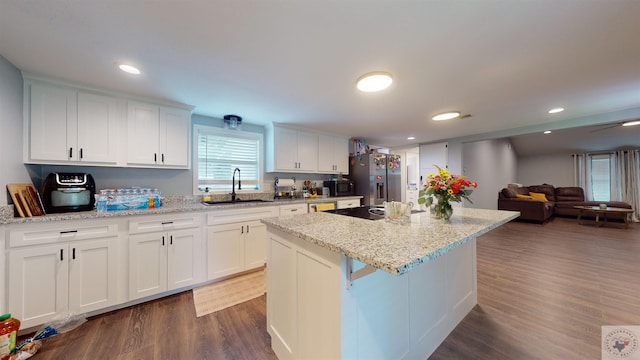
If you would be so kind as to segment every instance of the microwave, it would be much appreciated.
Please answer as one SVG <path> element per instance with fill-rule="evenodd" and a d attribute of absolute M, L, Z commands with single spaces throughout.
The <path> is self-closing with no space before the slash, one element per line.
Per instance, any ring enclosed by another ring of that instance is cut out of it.
<path fill-rule="evenodd" d="M 329 195 L 333 197 L 340 196 L 350 196 L 354 195 L 355 189 L 354 182 L 350 180 L 331 180 L 327 181 L 324 181 L 323 186 L 329 188 Z"/>

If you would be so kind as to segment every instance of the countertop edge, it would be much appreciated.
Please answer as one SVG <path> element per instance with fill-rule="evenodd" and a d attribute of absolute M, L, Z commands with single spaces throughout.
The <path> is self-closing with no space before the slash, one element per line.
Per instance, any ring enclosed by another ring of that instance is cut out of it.
<path fill-rule="evenodd" d="M 171 202 L 158 208 L 152 209 L 112 211 L 98 213 L 95 209 L 90 211 L 72 212 L 51 214 L 35 217 L 14 217 L 14 206 L 11 204 L 0 207 L 0 225 L 37 223 L 74 220 L 95 219 L 105 219 L 117 217 L 165 214 L 188 212 L 205 212 L 221 210 L 238 209 L 256 207 L 279 206 L 290 204 L 299 204 L 304 203 L 308 204 L 328 202 L 334 202 L 340 200 L 360 199 L 363 196 L 348 196 L 344 197 L 333 197 L 309 199 L 308 198 L 294 199 L 279 199 L 271 201 L 261 202 L 250 202 L 231 204 L 209 205 L 205 205 L 197 201 L 182 199 L 191 197 L 174 197 Z"/>

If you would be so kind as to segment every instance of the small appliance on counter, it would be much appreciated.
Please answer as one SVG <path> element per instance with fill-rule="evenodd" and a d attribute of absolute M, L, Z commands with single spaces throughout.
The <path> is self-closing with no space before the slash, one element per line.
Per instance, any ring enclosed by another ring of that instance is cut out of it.
<path fill-rule="evenodd" d="M 329 188 L 329 194 L 331 197 L 342 196 L 351 196 L 355 194 L 355 185 L 353 181 L 346 179 L 337 179 L 335 180 L 329 180 L 323 182 L 323 186 Z"/>
<path fill-rule="evenodd" d="M 296 189 L 295 182 L 295 176 L 290 179 L 282 179 L 276 176 L 274 183 L 274 188 L 275 192 L 274 199 L 294 198 L 295 193 Z"/>
<path fill-rule="evenodd" d="M 42 191 L 43 203 L 46 213 L 59 213 L 81 211 L 88 211 L 93 209 L 95 200 L 95 183 L 93 178 L 90 174 L 84 173 L 51 173 L 44 179 Z"/>

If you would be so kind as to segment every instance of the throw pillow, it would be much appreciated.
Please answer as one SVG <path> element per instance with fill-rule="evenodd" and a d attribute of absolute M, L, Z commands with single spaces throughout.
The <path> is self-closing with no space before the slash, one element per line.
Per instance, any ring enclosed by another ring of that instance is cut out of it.
<path fill-rule="evenodd" d="M 545 195 L 546 194 L 541 193 L 531 192 L 528 194 L 535 200 L 548 201 Z"/>
<path fill-rule="evenodd" d="M 517 194 L 516 197 L 520 199 L 533 199 L 533 197 L 529 195 L 527 195 Z"/>

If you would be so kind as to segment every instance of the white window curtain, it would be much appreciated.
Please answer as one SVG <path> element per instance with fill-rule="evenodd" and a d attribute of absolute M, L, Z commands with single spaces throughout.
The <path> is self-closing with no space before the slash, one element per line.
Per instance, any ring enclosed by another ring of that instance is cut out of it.
<path fill-rule="evenodd" d="M 585 195 L 586 200 L 590 201 L 593 200 L 591 184 L 591 181 L 589 181 L 591 172 L 591 167 L 590 154 L 587 153 L 583 154 L 573 154 L 574 170 L 574 184 L 575 186 L 583 188 Z"/>
<path fill-rule="evenodd" d="M 616 190 L 620 195 L 620 200 L 631 204 L 634 210 L 633 216 L 633 221 L 640 222 L 640 150 L 619 151 L 616 152 L 616 171 L 617 175 L 616 180 Z"/>

